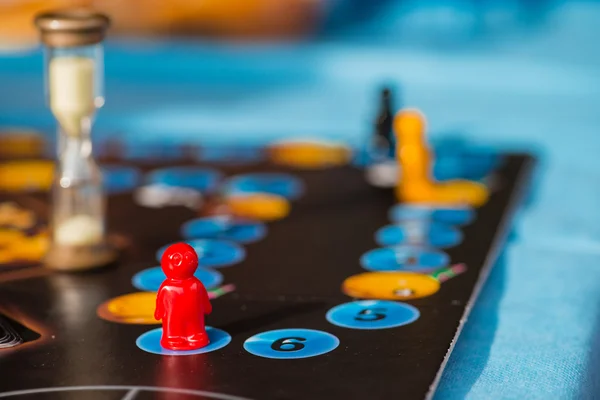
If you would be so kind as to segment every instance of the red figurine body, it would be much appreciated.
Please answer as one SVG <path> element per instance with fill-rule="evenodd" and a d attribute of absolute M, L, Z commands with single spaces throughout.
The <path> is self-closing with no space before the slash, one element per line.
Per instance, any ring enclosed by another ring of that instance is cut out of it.
<path fill-rule="evenodd" d="M 185 243 L 177 243 L 168 247 L 161 258 L 161 267 L 167 277 L 158 290 L 154 317 L 158 320 L 162 319 L 163 331 L 161 342 L 163 348 L 173 350 L 190 350 L 202 348 L 209 344 L 209 340 L 205 329 L 204 314 L 210 314 L 212 310 L 207 291 L 201 281 L 194 276 L 198 263 L 198 256 L 192 247 Z"/>

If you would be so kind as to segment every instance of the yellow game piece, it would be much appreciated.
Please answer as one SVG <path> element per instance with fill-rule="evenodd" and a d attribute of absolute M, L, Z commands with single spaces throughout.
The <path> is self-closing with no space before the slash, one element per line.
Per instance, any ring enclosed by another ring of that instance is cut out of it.
<path fill-rule="evenodd" d="M 481 206 L 486 203 L 489 196 L 489 190 L 482 184 L 478 182 L 465 180 L 452 180 L 454 181 L 442 182 L 437 183 L 433 195 L 437 199 L 435 203 L 444 204 L 468 204 L 477 207 Z"/>
<path fill-rule="evenodd" d="M 48 191 L 53 181 L 54 164 L 49 161 L 12 161 L 0 164 L 0 190 L 16 192 L 25 191 Z"/>
<path fill-rule="evenodd" d="M 402 110 L 394 117 L 394 129 L 397 144 L 396 155 L 401 171 L 396 189 L 396 197 L 401 201 L 415 203 L 428 203 L 442 205 L 466 204 L 474 206 L 481 206 L 486 202 L 489 196 L 489 191 L 485 186 L 478 182 L 463 180 L 456 180 L 444 182 L 437 182 L 431 177 L 432 161 L 425 136 L 425 118 L 418 110 Z"/>
<path fill-rule="evenodd" d="M 263 221 L 272 221 L 284 218 L 290 213 L 290 203 L 284 197 L 266 193 L 252 193 L 250 194 L 236 194 L 231 196 L 226 199 L 226 203 L 229 208 L 231 213 L 239 217 L 253 218 Z"/>
<path fill-rule="evenodd" d="M 108 321 L 126 324 L 158 324 L 161 323 L 154 318 L 154 312 L 156 305 L 156 298 L 157 294 L 153 292 L 138 292 L 128 294 L 114 298 L 100 305 L 97 309 L 98 316 Z"/>
<path fill-rule="evenodd" d="M 343 282 L 342 289 L 345 294 L 354 298 L 365 299 L 398 300 L 404 300 L 420 298 L 429 296 L 437 292 L 440 287 L 440 282 L 431 276 L 417 273 L 400 271 L 401 272 L 371 272 L 363 273 L 349 277 Z"/>
<path fill-rule="evenodd" d="M 307 141 L 287 141 L 273 144 L 268 148 L 272 163 L 305 169 L 318 169 L 336 166 L 346 165 L 350 161 L 352 153 L 349 147 L 342 144 L 326 142 Z"/>

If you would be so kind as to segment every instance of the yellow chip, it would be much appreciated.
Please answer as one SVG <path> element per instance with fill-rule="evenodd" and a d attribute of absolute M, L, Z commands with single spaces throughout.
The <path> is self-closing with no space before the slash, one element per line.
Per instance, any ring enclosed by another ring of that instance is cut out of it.
<path fill-rule="evenodd" d="M 226 204 L 229 208 L 230 212 L 238 217 L 242 217 L 256 219 L 263 221 L 272 221 L 284 218 L 289 214 L 291 206 L 288 200 L 281 196 L 265 193 L 252 193 L 248 194 L 236 194 L 231 196 L 226 199 Z"/>
<path fill-rule="evenodd" d="M 439 281 L 428 275 L 411 272 L 369 272 L 352 276 L 348 278 L 343 282 L 342 289 L 345 294 L 354 298 L 367 299 L 396 300 L 406 300 L 420 298 L 429 296 L 437 292 L 440 287 Z"/>
<path fill-rule="evenodd" d="M 54 163 L 50 161 L 13 161 L 0 164 L 0 190 L 17 192 L 22 191 L 46 191 L 50 189 L 53 179 L 54 167 Z"/>
<path fill-rule="evenodd" d="M 318 169 L 336 166 L 346 165 L 350 161 L 352 153 L 349 147 L 342 144 L 334 143 L 310 141 L 289 141 L 274 144 L 269 147 L 270 158 L 273 163 L 288 166 L 305 169 Z"/>
<path fill-rule="evenodd" d="M 126 324 L 158 324 L 161 322 L 154 319 L 154 313 L 156 302 L 156 298 L 157 294 L 153 292 L 138 292 L 116 297 L 100 305 L 97 310 L 98 316 L 108 321 Z"/>

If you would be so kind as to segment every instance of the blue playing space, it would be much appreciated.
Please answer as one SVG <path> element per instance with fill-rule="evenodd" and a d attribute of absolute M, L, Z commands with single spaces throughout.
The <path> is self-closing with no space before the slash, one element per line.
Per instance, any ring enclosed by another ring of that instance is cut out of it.
<path fill-rule="evenodd" d="M 220 160 L 220 144 L 243 146 L 233 157 L 241 163 L 261 157 L 252 148 L 286 138 L 305 138 L 344 142 L 356 150 L 366 145 L 372 136 L 380 89 L 384 86 L 394 87 L 399 105 L 419 107 L 427 116 L 428 132 L 438 159 L 433 173 L 442 180 L 460 177 L 480 181 L 495 164 L 499 151 L 533 152 L 539 159 L 527 200 L 514 219 L 512 234 L 477 299 L 442 376 L 435 399 L 535 399 L 598 398 L 600 392 L 600 148 L 600 53 L 597 42 L 600 35 L 600 2 L 543 2 L 533 17 L 516 6 L 517 2 L 490 2 L 489 9 L 479 10 L 474 2 L 383 2 L 372 18 L 344 29 L 333 29 L 307 42 L 244 44 L 181 39 L 111 39 L 105 48 L 106 104 L 98 114 L 94 133 L 97 139 L 118 138 L 131 145 L 131 160 L 145 157 L 135 149 L 140 144 L 168 149 L 182 143 L 203 144 L 206 160 Z M 447 263 L 444 248 L 462 241 L 459 227 L 473 218 L 468 209 L 437 210 L 397 208 L 389 212 L 395 224 L 381 229 L 373 238 L 384 250 L 362 256 L 363 268 L 374 271 L 411 269 L 404 259 L 415 258 L 430 269 Z M 0 52 L 0 130 L 12 127 L 38 129 L 53 138 L 56 122 L 45 106 L 41 50 Z M 222 239 L 248 244 L 267 235 L 265 225 L 255 220 L 226 221 L 198 219 L 181 228 L 184 237 L 206 256 L 201 267 L 221 268 L 235 265 L 245 258 L 244 249 Z M 219 172 L 207 169 L 176 173 L 166 168 L 142 178 L 138 170 L 107 170 L 109 192 L 118 193 L 141 183 L 169 185 L 188 176 L 190 184 L 203 193 L 214 190 Z M 240 193 L 262 190 L 294 200 L 305 188 L 290 175 L 257 175 L 238 176 L 228 182 L 227 190 Z M 407 243 L 410 228 L 398 223 L 407 215 L 426 215 L 433 221 L 427 231 L 419 233 L 443 250 L 405 254 L 395 246 Z M 336 349 L 340 340 L 324 332 L 313 331 L 315 347 L 307 347 L 302 357 L 325 354 Z M 269 331 L 244 342 L 246 352 L 266 358 L 277 357 L 268 345 Z M 361 304 L 351 302 L 327 315 L 338 326 L 357 324 L 345 315 L 360 309 Z M 393 327 L 407 325 L 419 315 L 411 306 L 397 306 Z M 158 330 L 138 338 L 140 349 L 161 354 Z M 157 290 L 159 270 L 134 278 L 134 286 L 150 291 Z M 220 273 L 208 274 L 199 277 L 216 287 L 221 281 Z M 212 330 L 220 338 L 215 348 L 228 345 L 229 333 Z M 218 239 L 206 239 L 210 232 L 218 232 Z"/>

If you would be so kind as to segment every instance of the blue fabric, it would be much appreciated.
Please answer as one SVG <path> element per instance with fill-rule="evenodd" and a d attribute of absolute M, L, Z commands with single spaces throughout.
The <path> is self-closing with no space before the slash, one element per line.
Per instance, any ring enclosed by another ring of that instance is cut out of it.
<path fill-rule="evenodd" d="M 384 83 L 398 87 L 403 105 L 420 107 L 428 116 L 432 141 L 456 140 L 503 150 L 518 149 L 538 152 L 542 160 L 527 205 L 518 215 L 512 242 L 482 291 L 452 355 L 436 396 L 440 399 L 594 398 L 600 391 L 600 343 L 597 332 L 600 325 L 600 161 L 600 53 L 596 44 L 600 33 L 600 6 L 597 2 L 559 3 L 552 10 L 534 8 L 546 2 L 503 2 L 452 2 L 454 9 L 432 1 L 393 2 L 375 20 L 329 33 L 327 40 L 290 46 L 266 45 L 252 47 L 218 46 L 208 43 L 155 44 L 147 49 L 135 43 L 112 43 L 107 50 L 107 105 L 99 114 L 96 133 L 126 137 L 210 143 L 224 138 L 239 145 L 295 136 L 344 140 L 356 146 L 365 143 L 372 128 L 378 90 Z M 40 54 L 0 57 L 0 87 L 11 96 L 0 96 L 0 126 L 25 125 L 53 131 L 53 121 L 44 107 Z M 481 3 L 498 9 L 489 19 L 482 19 Z"/>
<path fill-rule="evenodd" d="M 481 398 L 536 399 L 597 398 L 599 377 L 597 337 L 600 321 L 599 304 L 600 254 L 544 248 L 533 249 L 526 245 L 514 244 L 507 251 L 504 261 L 496 265 L 456 346 L 438 392 L 437 399 Z"/>

